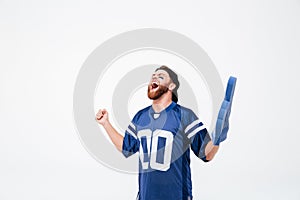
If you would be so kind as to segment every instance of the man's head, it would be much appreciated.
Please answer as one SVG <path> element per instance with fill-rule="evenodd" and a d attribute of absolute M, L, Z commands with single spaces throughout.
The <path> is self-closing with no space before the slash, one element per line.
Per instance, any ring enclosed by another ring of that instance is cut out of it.
<path fill-rule="evenodd" d="M 150 82 L 148 86 L 148 97 L 153 100 L 159 99 L 160 97 L 166 93 L 171 92 L 172 94 L 172 101 L 176 102 L 178 101 L 178 97 L 177 90 L 178 89 L 180 84 L 179 85 L 178 77 L 176 73 L 166 66 L 162 66 L 156 69 L 151 78 Z"/>

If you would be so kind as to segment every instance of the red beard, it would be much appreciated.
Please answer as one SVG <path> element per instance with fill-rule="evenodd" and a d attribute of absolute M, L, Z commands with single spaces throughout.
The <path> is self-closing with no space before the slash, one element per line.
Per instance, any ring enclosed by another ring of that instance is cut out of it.
<path fill-rule="evenodd" d="M 152 100 L 154 100 L 159 99 L 162 95 L 168 91 L 168 87 L 160 85 L 159 85 L 157 90 L 155 91 L 151 91 L 151 85 L 149 85 L 148 88 L 148 98 Z"/>

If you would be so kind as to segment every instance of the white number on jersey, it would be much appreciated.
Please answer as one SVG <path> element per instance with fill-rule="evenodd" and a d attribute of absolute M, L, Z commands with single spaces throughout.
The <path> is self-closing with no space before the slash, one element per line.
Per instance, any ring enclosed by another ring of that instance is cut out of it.
<path fill-rule="evenodd" d="M 152 169 L 154 169 L 162 171 L 167 171 L 170 167 L 172 150 L 173 140 L 173 134 L 169 131 L 164 130 L 160 130 L 158 129 L 153 132 L 149 129 L 145 129 L 138 132 L 138 136 L 140 140 L 140 152 L 139 150 L 140 159 L 143 169 L 148 169 L 149 167 L 149 163 Z M 157 161 L 158 157 L 158 155 L 161 159 L 163 155 L 162 163 Z M 163 142 L 160 145 L 160 150 L 158 151 L 159 142 Z M 163 148 L 163 152 L 161 145 L 164 144 Z"/>

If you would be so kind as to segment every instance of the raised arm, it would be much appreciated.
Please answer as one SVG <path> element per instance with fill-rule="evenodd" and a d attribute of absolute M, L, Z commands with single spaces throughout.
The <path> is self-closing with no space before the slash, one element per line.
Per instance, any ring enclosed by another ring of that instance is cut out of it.
<path fill-rule="evenodd" d="M 237 79 L 234 77 L 230 77 L 228 81 L 224 100 L 223 101 L 220 109 L 219 112 L 216 124 L 216 127 L 212 134 L 212 140 L 206 145 L 205 149 L 206 159 L 210 160 L 214 157 L 217 152 L 219 148 L 220 143 L 224 141 L 227 137 L 227 133 L 229 129 L 229 118 L 231 111 L 231 107 L 235 88 L 236 82 Z"/>
<path fill-rule="evenodd" d="M 122 152 L 123 138 L 123 136 L 119 133 L 116 130 L 111 124 L 109 121 L 108 114 L 107 110 L 103 109 L 102 110 L 100 109 L 96 115 L 95 120 L 100 124 L 103 126 L 110 138 L 113 143 L 120 152 Z"/>

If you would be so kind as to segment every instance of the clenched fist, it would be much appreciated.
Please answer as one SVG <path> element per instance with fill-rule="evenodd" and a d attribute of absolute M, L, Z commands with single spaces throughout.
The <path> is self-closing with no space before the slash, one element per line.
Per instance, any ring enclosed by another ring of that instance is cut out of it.
<path fill-rule="evenodd" d="M 103 126 L 108 122 L 108 113 L 106 109 L 99 109 L 98 113 L 96 115 L 95 120 L 100 124 Z"/>

